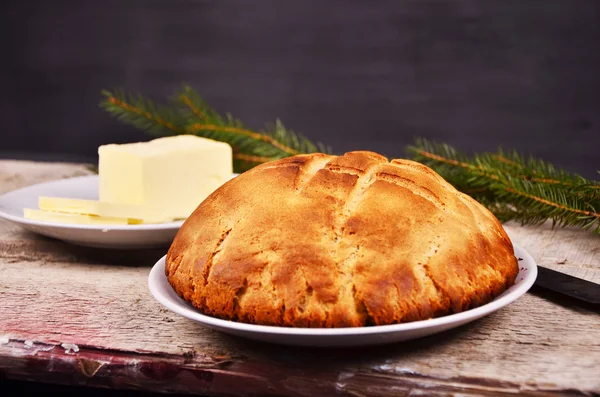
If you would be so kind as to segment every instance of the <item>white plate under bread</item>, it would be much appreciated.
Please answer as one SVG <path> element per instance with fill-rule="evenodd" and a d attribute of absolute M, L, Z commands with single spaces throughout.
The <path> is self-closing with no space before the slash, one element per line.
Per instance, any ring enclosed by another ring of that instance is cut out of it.
<path fill-rule="evenodd" d="M 170 285 L 165 275 L 165 257 L 161 258 L 154 266 L 149 275 L 148 283 L 150 291 L 158 302 L 171 311 L 207 327 L 232 335 L 265 342 L 289 345 L 323 347 L 343 347 L 377 345 L 410 340 L 424 337 L 455 328 L 492 314 L 500 309 L 511 310 L 507 306 L 527 292 L 533 284 L 537 276 L 537 266 L 532 257 L 523 249 L 515 245 L 515 254 L 519 259 L 519 272 L 514 284 L 502 294 L 487 304 L 459 313 L 427 320 L 391 325 L 345 328 L 297 328 L 257 325 L 224 320 L 205 315 L 181 299 Z"/>

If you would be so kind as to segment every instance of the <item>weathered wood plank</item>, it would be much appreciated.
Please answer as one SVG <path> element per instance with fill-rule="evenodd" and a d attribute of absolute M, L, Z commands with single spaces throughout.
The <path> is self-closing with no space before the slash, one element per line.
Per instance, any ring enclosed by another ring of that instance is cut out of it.
<path fill-rule="evenodd" d="M 524 248 L 532 255 L 538 264 L 558 271 L 594 282 L 600 283 L 600 236 L 589 232 L 571 228 L 551 228 L 551 221 L 539 226 L 522 226 L 512 223 L 505 225 L 508 234 L 515 243 Z"/>
<path fill-rule="evenodd" d="M 4 221 L 0 223 L 0 372 L 11 378 L 98 386 L 226 395 L 346 395 L 445 395 L 455 393 L 467 395 L 520 394 L 528 395 L 585 394 L 600 392 L 600 315 L 568 301 L 551 301 L 535 294 L 527 294 L 509 306 L 480 320 L 452 331 L 415 341 L 365 349 L 303 349 L 248 341 L 221 334 L 167 311 L 150 296 L 146 285 L 149 268 L 165 253 L 160 250 L 134 251 L 113 251 L 76 247 L 29 233 Z M 600 238 L 582 231 L 506 225 L 508 232 L 517 243 L 529 251 L 541 265 L 558 268 L 598 282 Z M 31 168 L 39 180 L 52 177 L 40 170 L 44 165 Z"/>
<path fill-rule="evenodd" d="M 88 175 L 92 173 L 86 165 L 67 163 L 45 163 L 16 160 L 0 160 L 0 194 L 26 186 L 49 181 L 71 177 Z"/>

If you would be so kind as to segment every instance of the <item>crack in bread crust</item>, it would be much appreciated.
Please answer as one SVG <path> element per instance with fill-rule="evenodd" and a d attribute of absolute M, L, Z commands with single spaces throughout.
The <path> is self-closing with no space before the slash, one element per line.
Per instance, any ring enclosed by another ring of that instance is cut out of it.
<path fill-rule="evenodd" d="M 165 268 L 169 275 L 170 274 L 175 274 L 179 268 L 181 264 L 183 259 L 183 255 L 181 253 L 170 259 L 170 265 Z M 169 258 L 172 255 L 168 255 Z"/>
<path fill-rule="evenodd" d="M 248 284 L 247 277 L 246 277 L 243 282 L 242 287 L 241 287 L 237 290 L 235 295 L 233 299 L 232 314 L 233 319 L 236 320 L 240 320 L 240 308 L 239 303 L 240 301 L 243 297 L 247 290 Z"/>
<path fill-rule="evenodd" d="M 374 176 L 380 168 L 382 164 L 373 164 L 360 175 L 353 189 L 349 193 L 342 211 L 342 221 L 344 225 L 352 214 L 358 207 L 363 199 L 366 192 L 376 180 Z"/>
<path fill-rule="evenodd" d="M 331 160 L 331 156 L 325 156 L 321 157 L 315 157 L 309 160 L 305 163 L 302 166 L 298 165 L 298 171 L 294 182 L 294 186 L 295 190 L 299 193 L 309 184 L 312 179 L 319 171 L 323 169 L 326 164 Z"/>
<path fill-rule="evenodd" d="M 421 274 L 425 276 L 425 279 L 429 281 L 436 291 L 440 304 L 441 306 L 445 300 L 449 300 L 449 298 L 445 292 L 439 288 L 437 284 L 431 275 L 429 268 L 429 263 L 434 256 L 438 253 L 440 246 L 439 244 L 435 244 L 436 247 L 433 253 L 422 262 L 417 262 L 417 268 L 422 271 Z"/>
<path fill-rule="evenodd" d="M 313 289 L 308 282 L 306 275 L 305 270 L 302 264 L 300 264 L 299 267 L 300 274 L 303 280 L 305 287 L 306 295 L 303 297 L 305 298 L 303 302 L 302 301 L 302 306 L 300 311 L 303 312 L 304 310 L 304 306 L 309 306 L 314 295 L 312 294 Z"/>
<path fill-rule="evenodd" d="M 327 168 L 329 171 L 339 173 L 354 175 L 363 175 L 365 171 L 359 168 L 346 166 L 336 165 L 329 165 L 329 163 L 328 162 Z"/>
<path fill-rule="evenodd" d="M 358 174 L 358 178 L 347 196 L 343 206 L 338 214 L 336 214 L 334 226 L 334 238 L 332 250 L 332 255 L 337 267 L 340 288 L 338 299 L 343 299 L 351 294 L 355 302 L 357 294 L 350 291 L 350 285 L 355 288 L 353 281 L 355 274 L 355 267 L 358 257 L 359 245 L 354 248 L 346 249 L 350 251 L 344 258 L 340 258 L 340 252 L 343 248 L 341 246 L 344 239 L 344 234 L 348 221 L 357 209 L 364 198 L 366 192 L 375 181 L 375 174 L 381 168 L 381 163 L 374 163 L 364 170 L 352 168 L 354 174 Z M 337 167 L 336 173 L 349 167 L 337 166 L 328 166 L 330 170 Z M 357 310 L 356 316 L 360 315 Z"/>
<path fill-rule="evenodd" d="M 280 300 L 281 309 L 278 314 L 279 318 L 275 319 L 274 324 L 284 324 L 285 306 L 286 306 L 285 297 L 282 293 L 282 295 L 278 294 L 277 284 L 272 281 L 274 278 L 272 266 L 271 261 L 263 267 L 263 272 L 266 270 L 271 281 L 271 289 L 272 290 L 268 292 L 273 296 L 272 301 Z"/>
<path fill-rule="evenodd" d="M 440 310 L 450 310 L 449 314 L 453 313 L 452 305 L 452 301 L 449 293 L 432 277 L 430 271 L 429 266 L 430 265 L 426 264 L 422 266 L 425 270 L 428 277 L 431 281 L 435 287 L 436 291 L 441 292 L 442 296 L 444 300 L 440 302 Z M 437 316 L 438 313 L 434 313 L 434 316 Z"/>
<path fill-rule="evenodd" d="M 433 192 L 429 189 L 424 186 L 418 184 L 411 179 L 388 173 L 382 172 L 377 174 L 377 179 L 403 187 L 410 191 L 414 194 L 420 196 L 429 201 L 437 207 L 445 211 L 445 204 L 441 201 L 440 197 Z"/>
<path fill-rule="evenodd" d="M 353 299 L 355 305 L 355 309 L 359 317 L 363 322 L 364 325 L 368 326 L 372 326 L 376 323 L 374 318 L 372 314 L 368 310 L 367 306 L 363 299 L 358 298 L 358 292 L 353 281 L 351 290 Z"/>
<path fill-rule="evenodd" d="M 436 294 L 437 302 L 432 302 L 431 296 L 428 300 L 432 311 L 428 316 L 424 316 L 419 305 L 416 306 L 419 311 L 419 314 L 422 318 L 435 317 L 438 312 L 449 305 L 450 299 L 444 290 L 440 288 L 438 284 L 431 274 L 429 267 L 429 263 L 439 252 L 441 245 L 440 241 L 441 236 L 436 234 L 435 239 L 431 241 L 428 249 L 425 253 L 425 256 L 420 260 L 415 262 L 414 272 L 420 277 L 421 281 L 432 287 Z"/>
<path fill-rule="evenodd" d="M 233 228 L 228 228 L 223 232 L 214 249 L 211 253 L 207 259 L 203 272 L 202 277 L 202 286 L 206 286 L 208 283 L 208 279 L 213 266 L 213 262 L 214 258 L 221 250 L 227 238 L 230 234 Z"/>
<path fill-rule="evenodd" d="M 410 160 L 402 159 L 393 159 L 390 163 L 400 170 L 408 170 L 413 171 L 424 174 L 428 177 L 438 182 L 442 182 L 443 185 L 451 186 L 438 174 L 430 168 L 421 163 Z"/>

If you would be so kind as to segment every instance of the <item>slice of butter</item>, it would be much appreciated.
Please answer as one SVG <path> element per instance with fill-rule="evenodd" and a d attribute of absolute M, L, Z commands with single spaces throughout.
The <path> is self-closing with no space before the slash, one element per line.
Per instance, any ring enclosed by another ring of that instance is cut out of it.
<path fill-rule="evenodd" d="M 52 222 L 75 224 L 104 225 L 117 225 L 140 224 L 139 220 L 123 218 L 103 217 L 88 215 L 84 215 L 69 213 L 63 213 L 40 210 L 24 208 L 24 217 L 28 219 Z"/>
<path fill-rule="evenodd" d="M 172 221 L 173 219 L 156 218 L 154 215 L 156 211 L 152 211 L 152 209 L 142 205 L 120 204 L 102 202 L 97 200 L 75 199 L 54 197 L 40 196 L 38 200 L 38 205 L 41 210 L 47 211 L 86 215 L 91 215 L 112 218 L 127 218 L 135 220 L 139 223 L 155 223 L 168 221 Z"/>
<path fill-rule="evenodd" d="M 139 205 L 144 207 L 144 220 L 151 219 L 156 222 L 187 218 L 206 197 L 232 177 L 232 148 L 226 143 L 190 135 L 181 135 L 161 138 L 146 142 L 119 145 L 115 144 L 99 146 L 99 194 L 100 202 L 118 204 Z"/>
<path fill-rule="evenodd" d="M 95 215 L 100 215 L 99 210 L 99 202 L 94 200 L 76 199 L 41 196 L 38 199 L 38 203 L 39 209 L 46 211 L 61 212 L 76 214 Z"/>

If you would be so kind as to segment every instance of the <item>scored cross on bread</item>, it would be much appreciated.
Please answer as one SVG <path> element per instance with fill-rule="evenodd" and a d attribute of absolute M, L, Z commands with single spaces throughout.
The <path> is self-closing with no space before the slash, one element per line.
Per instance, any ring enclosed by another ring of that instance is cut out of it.
<path fill-rule="evenodd" d="M 260 165 L 228 182 L 204 200 L 182 226 L 167 255 L 166 274 L 171 285 L 180 296 L 207 315 L 246 323 L 298 327 L 349 327 L 391 324 L 426 319 L 463 311 L 487 303 L 514 283 L 518 268 L 512 244 L 498 220 L 478 202 L 458 191 L 430 168 L 409 160 L 389 160 L 374 152 L 358 151 L 339 156 L 320 154 L 300 155 Z"/>

